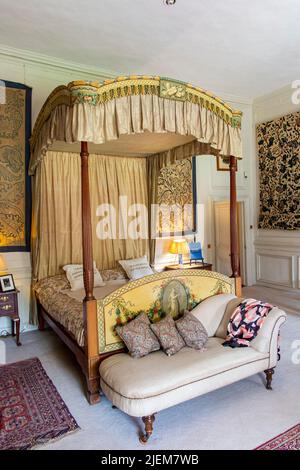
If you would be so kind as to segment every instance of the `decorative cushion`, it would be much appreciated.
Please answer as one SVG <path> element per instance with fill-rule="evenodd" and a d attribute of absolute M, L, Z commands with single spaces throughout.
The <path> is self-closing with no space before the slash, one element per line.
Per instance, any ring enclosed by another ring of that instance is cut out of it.
<path fill-rule="evenodd" d="M 204 327 L 200 321 L 189 311 L 185 311 L 183 317 L 175 322 L 176 327 L 184 340 L 187 346 L 196 349 L 203 350 L 203 348 L 208 339 L 208 335 Z"/>
<path fill-rule="evenodd" d="M 173 355 L 183 348 L 185 345 L 184 341 L 180 335 L 176 328 L 175 323 L 171 315 L 167 315 L 165 318 L 156 323 L 151 324 L 151 328 L 157 337 L 165 353 L 169 356 Z"/>
<path fill-rule="evenodd" d="M 84 288 L 83 273 L 83 264 L 70 264 L 63 266 L 63 269 L 66 273 L 67 278 L 70 284 L 72 291 L 78 290 Z M 94 260 L 94 287 L 105 286 L 105 285 L 98 269 Z"/>
<path fill-rule="evenodd" d="M 118 267 L 118 268 L 103 270 L 100 273 L 102 278 L 104 282 L 115 280 L 124 280 L 128 279 L 125 272 L 122 267 Z"/>
<path fill-rule="evenodd" d="M 124 342 L 128 349 L 130 356 L 137 358 L 145 356 L 151 352 L 156 351 L 160 349 L 160 345 L 154 333 L 151 331 L 149 318 L 146 313 L 142 312 L 136 318 L 125 325 L 116 327 L 116 332 Z"/>
<path fill-rule="evenodd" d="M 234 294 L 219 294 L 210 297 L 204 300 L 191 311 L 194 316 L 200 321 L 205 328 L 208 334 L 208 338 L 214 336 L 224 314 L 226 306 L 230 300 L 236 297 Z"/>
<path fill-rule="evenodd" d="M 139 258 L 128 260 L 120 260 L 119 262 L 122 267 L 125 271 L 129 279 L 132 280 L 138 279 L 143 277 L 149 275 L 153 274 L 153 271 L 150 266 L 147 260 L 147 256 L 144 256 Z"/>
<path fill-rule="evenodd" d="M 256 337 L 268 314 L 273 309 L 273 305 L 253 299 L 245 299 L 234 311 L 230 319 L 228 326 L 228 335 L 225 342 L 224 341 L 223 346 L 228 346 L 233 348 L 240 347 L 248 347 L 251 341 Z"/>
<path fill-rule="evenodd" d="M 231 299 L 226 306 L 224 314 L 220 324 L 214 336 L 225 339 L 227 336 L 228 332 L 227 330 L 230 319 L 234 311 L 240 304 L 244 299 L 244 298 L 237 297 L 232 299 Z"/>

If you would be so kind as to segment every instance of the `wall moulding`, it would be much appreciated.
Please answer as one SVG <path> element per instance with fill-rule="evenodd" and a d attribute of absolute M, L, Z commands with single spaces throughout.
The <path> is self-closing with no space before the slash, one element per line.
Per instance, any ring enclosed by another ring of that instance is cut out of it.
<path fill-rule="evenodd" d="M 275 254 L 271 251 L 262 251 L 260 250 L 256 252 L 256 265 L 257 283 L 262 285 L 279 286 L 292 289 L 298 287 L 298 282 L 296 272 L 296 256 L 292 254 L 280 253 Z"/>
<path fill-rule="evenodd" d="M 29 64 L 48 68 L 57 69 L 74 74 L 78 74 L 79 77 L 86 75 L 95 77 L 99 80 L 109 78 L 113 78 L 121 73 L 117 72 L 114 72 L 90 65 L 84 65 L 79 63 L 61 59 L 59 58 L 37 53 L 0 44 L 0 58 L 10 60 L 14 62 L 19 61 Z"/>

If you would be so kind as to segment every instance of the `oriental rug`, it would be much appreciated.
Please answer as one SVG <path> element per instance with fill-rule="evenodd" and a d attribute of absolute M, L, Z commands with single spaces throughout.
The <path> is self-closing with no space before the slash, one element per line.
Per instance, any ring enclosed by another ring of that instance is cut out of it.
<path fill-rule="evenodd" d="M 51 380 L 46 373 L 38 357 L 6 365 L 0 366 L 0 450 L 24 450 L 29 449 L 38 444 L 42 444 L 66 435 L 79 429 L 78 425 L 65 404 Z"/>
<path fill-rule="evenodd" d="M 293 427 L 265 443 L 257 448 L 256 450 L 300 450 L 300 424 Z"/>

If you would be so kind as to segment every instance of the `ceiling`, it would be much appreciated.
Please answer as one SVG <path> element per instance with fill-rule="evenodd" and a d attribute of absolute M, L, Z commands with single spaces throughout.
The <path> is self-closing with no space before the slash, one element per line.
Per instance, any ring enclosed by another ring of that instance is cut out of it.
<path fill-rule="evenodd" d="M 0 32 L 0 44 L 45 54 L 55 57 L 101 68 L 120 74 L 152 74 L 181 79 L 215 92 L 253 98 L 281 87 L 300 77 L 300 1 L 294 0 L 177 0 L 175 6 L 166 6 L 162 0 L 88 0 L 84 2 L 77 0 L 28 0 L 20 2 L 9 0 L 0 0 L 1 23 Z"/>

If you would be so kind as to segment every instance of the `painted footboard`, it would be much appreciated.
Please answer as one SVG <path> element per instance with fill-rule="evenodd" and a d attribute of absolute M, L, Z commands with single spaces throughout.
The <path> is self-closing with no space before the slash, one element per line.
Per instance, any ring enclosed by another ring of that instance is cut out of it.
<path fill-rule="evenodd" d="M 97 314 L 99 354 L 108 353 L 121 349 L 125 346 L 115 331 L 115 327 L 126 323 L 134 318 L 142 311 L 146 312 L 152 322 L 158 321 L 167 314 L 171 314 L 175 319 L 186 310 L 191 310 L 202 301 L 211 296 L 223 293 L 235 293 L 235 280 L 215 272 L 194 269 L 185 271 L 179 270 L 155 274 L 133 281 L 118 289 L 104 299 L 97 301 Z"/>

